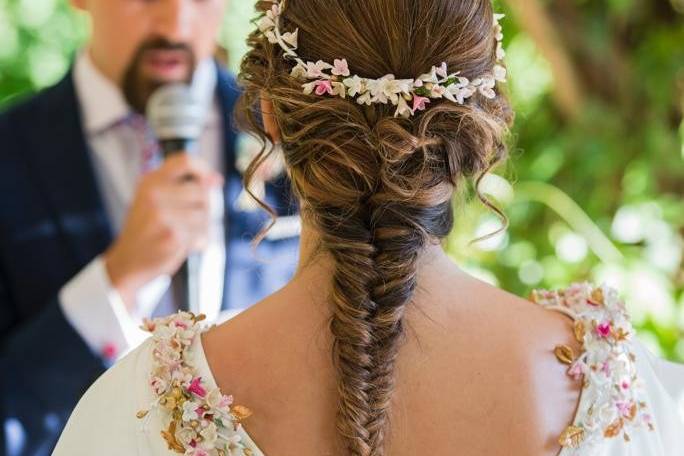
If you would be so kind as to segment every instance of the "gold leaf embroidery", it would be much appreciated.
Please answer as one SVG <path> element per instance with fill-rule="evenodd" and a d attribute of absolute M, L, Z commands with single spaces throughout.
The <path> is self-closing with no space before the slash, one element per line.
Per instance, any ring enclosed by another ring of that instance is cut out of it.
<path fill-rule="evenodd" d="M 252 415 L 252 411 L 248 408 L 243 406 L 238 405 L 231 408 L 231 414 L 235 417 L 238 422 L 240 422 L 249 417 Z"/>
<path fill-rule="evenodd" d="M 574 333 L 575 337 L 578 342 L 583 343 L 586 332 L 586 329 L 584 324 L 582 320 L 577 320 L 574 325 Z"/>
<path fill-rule="evenodd" d="M 149 411 L 147 410 L 140 410 L 136 415 L 137 418 L 140 419 L 141 419 L 148 415 Z"/>
<path fill-rule="evenodd" d="M 559 443 L 562 447 L 579 448 L 580 444 L 581 444 L 585 437 L 585 432 L 583 428 L 577 426 L 571 425 L 566 428 L 561 435 L 559 439 Z"/>
<path fill-rule="evenodd" d="M 604 430 L 604 436 L 607 438 L 612 438 L 620 434 L 621 429 L 622 430 L 624 423 L 622 419 L 618 419 L 610 425 Z"/>
<path fill-rule="evenodd" d="M 186 449 L 177 441 L 175 434 L 176 428 L 176 422 L 172 420 L 167 431 L 161 431 L 161 435 L 167 443 L 169 449 L 177 453 L 184 454 Z"/>
<path fill-rule="evenodd" d="M 574 362 L 575 358 L 574 352 L 570 346 L 564 345 L 559 345 L 555 347 L 554 353 L 556 357 L 560 362 L 565 364 L 570 365 Z"/>
<path fill-rule="evenodd" d="M 604 297 L 603 290 L 600 288 L 595 288 L 591 293 L 591 298 L 593 302 L 602 305 L 604 304 Z"/>

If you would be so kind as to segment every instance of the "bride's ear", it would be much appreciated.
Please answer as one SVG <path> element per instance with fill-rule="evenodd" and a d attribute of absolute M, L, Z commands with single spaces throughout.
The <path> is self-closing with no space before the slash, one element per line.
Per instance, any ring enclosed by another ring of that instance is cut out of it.
<path fill-rule="evenodd" d="M 260 102 L 264 128 L 271 140 L 273 144 L 279 144 L 281 140 L 280 130 L 274 115 L 274 108 L 272 103 L 266 96 L 262 95 Z"/>

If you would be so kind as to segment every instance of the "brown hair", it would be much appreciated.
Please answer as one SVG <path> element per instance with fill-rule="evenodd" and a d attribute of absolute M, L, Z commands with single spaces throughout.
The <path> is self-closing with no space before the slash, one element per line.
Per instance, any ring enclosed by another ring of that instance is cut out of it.
<path fill-rule="evenodd" d="M 245 89 L 237 111 L 247 129 L 266 140 L 258 109 L 262 95 L 271 100 L 282 137 L 282 149 L 294 190 L 302 204 L 304 215 L 320 232 L 321 248 L 334 258 L 331 331 L 334 338 L 333 357 L 338 374 L 339 407 L 337 428 L 351 456 L 383 455 L 394 381 L 394 368 L 403 333 L 405 310 L 416 290 L 417 261 L 426 244 L 444 238 L 453 227 L 452 195 L 459 182 L 466 177 L 480 178 L 507 155 L 503 139 L 513 118 L 507 99 L 499 92 L 494 100 L 476 94 L 463 105 L 435 100 L 412 119 L 394 118 L 394 105 L 362 106 L 348 99 L 303 94 L 301 83 L 290 76 L 293 63 L 283 59 L 282 51 L 256 32 L 248 38 L 250 49 L 242 64 L 240 79 Z M 492 72 L 496 60 L 491 0 L 288 0 L 282 19 L 283 31 L 299 30 L 299 54 L 304 60 L 332 62 L 336 58 L 347 58 L 352 74 L 376 79 L 390 73 L 400 78 L 414 78 L 442 62 L 472 79 Z M 246 181 L 273 150 L 266 147 L 248 170 Z M 273 6 L 271 1 L 258 1 L 257 8 L 262 12 Z"/>

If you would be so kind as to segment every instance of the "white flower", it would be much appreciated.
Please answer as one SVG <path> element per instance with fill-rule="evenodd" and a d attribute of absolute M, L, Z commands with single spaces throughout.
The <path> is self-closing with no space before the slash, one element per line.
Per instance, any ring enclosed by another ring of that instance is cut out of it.
<path fill-rule="evenodd" d="M 200 431 L 200 435 L 202 436 L 203 440 L 203 446 L 208 449 L 212 449 L 215 447 L 216 441 L 218 438 L 218 429 L 216 425 L 211 421 L 205 428 Z"/>
<path fill-rule="evenodd" d="M 348 88 L 347 92 L 349 96 L 354 97 L 358 94 L 363 93 L 366 89 L 366 80 L 356 75 L 352 76 L 343 80 L 343 84 Z"/>
<path fill-rule="evenodd" d="M 330 76 L 322 72 L 333 68 L 332 65 L 320 60 L 315 63 L 313 62 L 306 62 L 307 76 L 310 79 L 318 79 L 320 78 L 329 80 Z"/>
<path fill-rule="evenodd" d="M 271 44 L 278 44 L 278 39 L 276 35 L 273 31 L 268 31 L 264 33 L 264 34 L 268 40 Z"/>
<path fill-rule="evenodd" d="M 357 99 L 357 103 L 361 105 L 367 105 L 369 106 L 373 103 L 372 98 L 370 92 L 366 91 Z"/>
<path fill-rule="evenodd" d="M 189 422 L 194 420 L 198 420 L 200 418 L 196 410 L 200 407 L 200 404 L 194 401 L 187 401 L 183 403 L 183 409 L 182 420 L 185 422 Z"/>
<path fill-rule="evenodd" d="M 441 98 L 445 95 L 446 89 L 446 88 L 440 85 L 436 84 L 437 85 L 433 85 L 432 89 L 430 91 L 430 97 L 433 98 Z"/>
<path fill-rule="evenodd" d="M 478 86 L 478 90 L 481 94 L 487 98 L 492 99 L 496 97 L 496 92 L 492 89 L 496 86 L 496 81 L 492 78 L 483 78 Z"/>
<path fill-rule="evenodd" d="M 266 15 L 259 19 L 256 24 L 258 29 L 263 33 L 264 33 L 271 30 L 275 27 L 275 23 L 274 22 L 271 18 Z"/>
<path fill-rule="evenodd" d="M 339 96 L 343 98 L 346 98 L 347 91 L 345 85 L 342 83 L 333 81 L 332 83 L 333 93 L 334 96 Z"/>
<path fill-rule="evenodd" d="M 302 85 L 304 93 L 304 94 L 309 95 L 311 95 L 315 89 L 316 86 L 319 81 L 312 81 L 314 82 L 307 83 Z"/>
<path fill-rule="evenodd" d="M 504 59 L 506 55 L 506 53 L 501 42 L 500 41 L 497 45 L 496 53 L 496 57 L 498 61 L 500 61 Z"/>
<path fill-rule="evenodd" d="M 292 69 L 291 74 L 291 76 L 296 79 L 305 79 L 307 76 L 307 70 L 306 66 L 301 63 L 299 63 Z"/>
<path fill-rule="evenodd" d="M 494 78 L 496 81 L 505 82 L 507 76 L 507 72 L 506 68 L 502 66 L 497 64 L 494 68 Z"/>
<path fill-rule="evenodd" d="M 243 456 L 243 452 L 244 446 L 242 443 L 242 438 L 236 434 L 227 439 L 227 447 L 229 456 Z"/>
<path fill-rule="evenodd" d="M 389 102 L 397 106 L 400 95 L 404 94 L 408 95 L 412 89 L 414 81 L 412 80 L 398 80 L 391 74 L 377 80 L 370 80 L 367 82 L 369 90 L 372 96 L 372 102 L 386 104 Z"/>
<path fill-rule="evenodd" d="M 298 29 L 297 29 L 293 32 L 288 32 L 281 35 L 282 40 L 286 43 L 290 45 L 293 49 L 297 49 L 298 45 Z"/>
<path fill-rule="evenodd" d="M 446 62 L 442 62 L 442 64 L 438 67 L 434 67 L 434 69 L 437 75 L 440 76 L 445 79 L 448 77 L 447 69 L 447 65 Z"/>
<path fill-rule="evenodd" d="M 397 104 L 397 109 L 394 115 L 394 117 L 401 117 L 408 118 L 412 115 L 412 111 L 405 99 L 401 96 Z"/>
<path fill-rule="evenodd" d="M 419 80 L 424 82 L 437 83 L 439 82 L 437 75 L 437 68 L 433 66 L 430 72 L 422 75 L 418 77 Z"/>
<path fill-rule="evenodd" d="M 471 97 L 476 91 L 476 89 L 468 84 L 466 87 L 460 84 L 451 84 L 446 90 L 443 96 L 451 101 L 459 104 L 463 104 L 467 98 Z"/>

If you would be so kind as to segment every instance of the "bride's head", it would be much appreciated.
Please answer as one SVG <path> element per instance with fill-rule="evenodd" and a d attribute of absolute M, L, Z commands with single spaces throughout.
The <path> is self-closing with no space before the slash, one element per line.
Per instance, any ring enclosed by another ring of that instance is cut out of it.
<path fill-rule="evenodd" d="M 262 138 L 281 144 L 288 173 L 307 223 L 317 231 L 321 248 L 334 262 L 331 324 L 340 395 L 338 425 L 341 436 L 351 455 L 382 455 L 394 372 L 394 363 L 403 331 L 403 315 L 415 292 L 418 259 L 425 247 L 445 237 L 453 226 L 452 195 L 465 178 L 478 178 L 507 156 L 503 139 L 512 118 L 510 107 L 497 82 L 504 80 L 500 34 L 490 0 L 272 0 L 258 2 L 259 11 L 266 13 L 249 39 L 250 50 L 242 63 L 241 80 L 245 91 L 238 110 L 248 129 Z"/>

